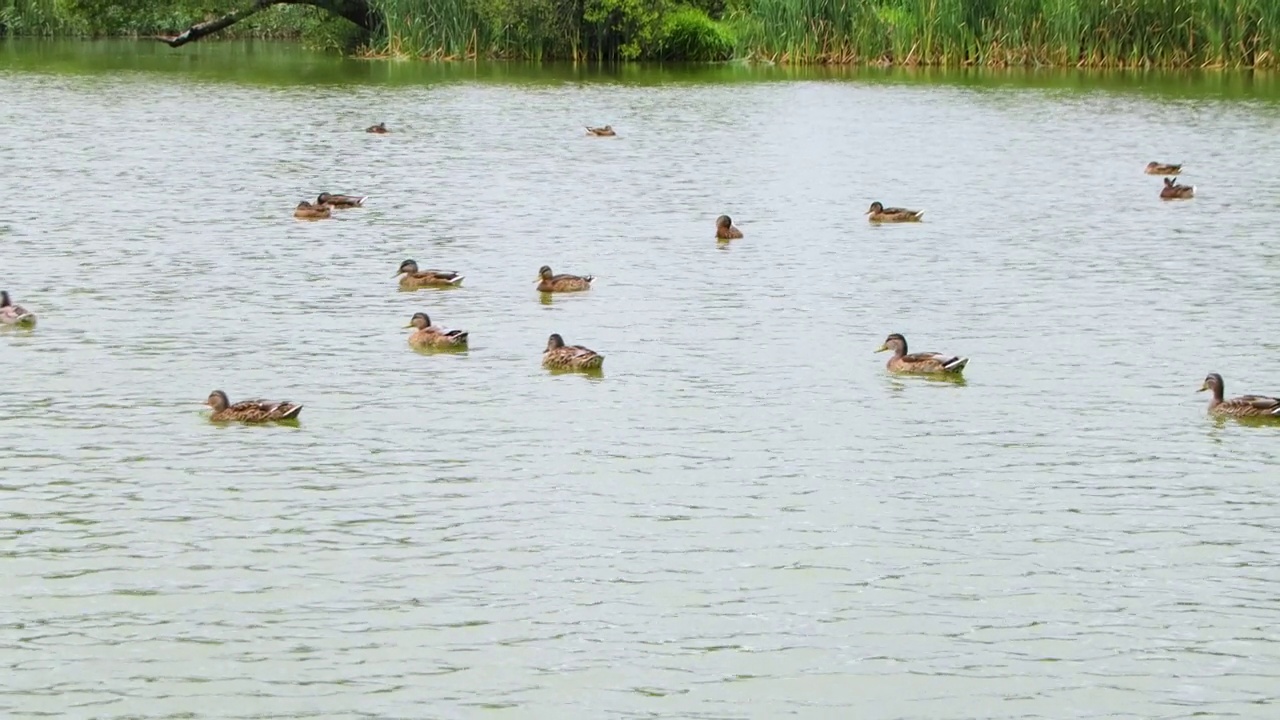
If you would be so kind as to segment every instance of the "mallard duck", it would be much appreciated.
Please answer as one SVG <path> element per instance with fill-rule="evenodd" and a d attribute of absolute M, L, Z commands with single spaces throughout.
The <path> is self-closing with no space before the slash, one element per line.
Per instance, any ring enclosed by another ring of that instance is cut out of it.
<path fill-rule="evenodd" d="M 410 346 L 418 348 L 461 348 L 467 345 L 469 333 L 459 330 L 453 330 L 434 325 L 427 314 L 422 312 L 413 314 L 411 321 L 405 328 L 417 328 L 409 337 L 408 342 Z"/>
<path fill-rule="evenodd" d="M 893 207 L 887 209 L 879 201 L 871 203 L 869 210 L 865 214 L 869 216 L 869 222 L 884 223 L 917 222 L 921 220 L 924 211 L 919 211 Z"/>
<path fill-rule="evenodd" d="M 538 290 L 544 293 L 585 291 L 590 289 L 590 285 L 594 278 L 593 276 L 578 276 L 567 274 L 554 275 L 550 267 L 543 265 L 539 271 Z"/>
<path fill-rule="evenodd" d="M 385 122 L 381 122 L 365 129 L 367 133 L 379 134 L 386 134 L 390 132 L 387 128 Z"/>
<path fill-rule="evenodd" d="M 1145 173 L 1151 175 L 1176 175 L 1180 174 L 1182 168 L 1182 164 L 1163 164 L 1153 161 L 1148 163 L 1145 169 Z"/>
<path fill-rule="evenodd" d="M 452 287 L 459 286 L 465 277 L 456 272 L 451 271 L 431 270 L 420 271 L 416 262 L 412 258 L 402 262 L 397 273 L 392 277 L 400 277 L 399 286 L 404 289 L 410 289 L 426 287 Z"/>
<path fill-rule="evenodd" d="M 331 214 L 330 206 L 319 204 L 314 205 L 305 201 L 301 201 L 295 209 L 294 217 L 300 219 L 320 219 L 329 218 Z"/>
<path fill-rule="evenodd" d="M 604 360 L 603 356 L 583 346 L 566 346 L 562 337 L 558 334 L 552 334 L 549 338 L 543 357 L 542 363 L 544 367 L 559 369 L 592 370 L 601 368 Z"/>
<path fill-rule="evenodd" d="M 960 374 L 970 359 L 933 352 L 908 354 L 908 345 L 903 335 L 895 333 L 889 335 L 884 342 L 875 352 L 892 350 L 894 354 L 887 363 L 887 367 L 890 371 L 898 373 L 931 374 Z"/>
<path fill-rule="evenodd" d="M 214 409 L 209 420 L 218 421 L 237 421 L 255 423 L 290 420 L 296 419 L 302 409 L 302 405 L 286 401 L 276 402 L 261 400 L 252 400 L 231 404 L 225 392 L 215 389 L 210 394 L 205 404 Z"/>
<path fill-rule="evenodd" d="M 327 206 L 340 209 L 360 207 L 367 198 L 367 196 L 355 196 L 338 194 L 322 193 L 318 196 L 315 206 Z"/>
<path fill-rule="evenodd" d="M 716 221 L 716 237 L 723 240 L 732 239 L 739 239 L 743 237 L 743 233 L 733 225 L 731 217 L 727 215 L 720 215 Z"/>
<path fill-rule="evenodd" d="M 611 137 L 616 136 L 616 133 L 610 125 L 606 125 L 602 127 L 596 127 L 586 126 L 587 134 L 600 137 Z"/>
<path fill-rule="evenodd" d="M 1164 178 L 1164 186 L 1161 190 L 1160 195 L 1160 199 L 1190 199 L 1194 197 L 1195 186 L 1179 185 L 1174 178 Z"/>
<path fill-rule="evenodd" d="M 0 324 L 13 325 L 30 328 L 35 326 L 37 319 L 35 314 L 18 305 L 12 303 L 8 291 L 0 291 Z"/>
<path fill-rule="evenodd" d="M 1246 395 L 1224 400 L 1224 392 L 1225 388 L 1223 378 L 1218 373 L 1210 373 L 1204 380 L 1199 392 L 1211 390 L 1213 394 L 1208 407 L 1209 413 L 1222 416 L 1245 417 L 1261 417 L 1280 418 L 1280 398 L 1254 395 Z"/>

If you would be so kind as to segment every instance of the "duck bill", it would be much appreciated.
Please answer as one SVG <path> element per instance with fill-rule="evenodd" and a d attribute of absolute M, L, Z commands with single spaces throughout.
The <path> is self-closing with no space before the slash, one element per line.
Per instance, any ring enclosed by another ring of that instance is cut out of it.
<path fill-rule="evenodd" d="M 404 270 L 399 270 L 397 273 L 393 274 L 392 278 L 396 278 L 406 273 L 406 271 Z"/>
<path fill-rule="evenodd" d="M 1196 391 L 1198 392 L 1202 392 L 1206 391 L 1210 388 L 1209 387 L 1207 383 L 1203 383 L 1201 387 Z"/>
<path fill-rule="evenodd" d="M 877 348 L 874 352 L 874 353 L 878 353 L 886 351 L 889 349 L 887 345 L 882 345 Z"/>

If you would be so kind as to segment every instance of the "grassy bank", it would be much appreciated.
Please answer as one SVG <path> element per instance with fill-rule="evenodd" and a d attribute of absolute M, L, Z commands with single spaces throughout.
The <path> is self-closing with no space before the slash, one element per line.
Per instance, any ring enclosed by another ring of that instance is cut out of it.
<path fill-rule="evenodd" d="M 385 29 L 369 38 L 347 23 L 305 6 L 280 6 L 226 30 L 228 36 L 297 37 L 314 46 L 339 48 L 364 54 L 443 58 L 717 60 L 744 58 L 788 63 L 862 63 L 911 65 L 1058 66 L 1274 67 L 1280 54 L 1280 0 L 370 0 Z M 0 0 L 0 27 L 13 34 L 78 35 L 144 35 L 176 30 L 237 5 L 237 0 L 122 0 Z"/>

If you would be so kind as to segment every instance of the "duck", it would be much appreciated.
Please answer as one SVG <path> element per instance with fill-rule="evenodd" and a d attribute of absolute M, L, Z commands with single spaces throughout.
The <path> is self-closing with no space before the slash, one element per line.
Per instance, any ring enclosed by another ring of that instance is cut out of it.
<path fill-rule="evenodd" d="M 295 218 L 302 219 L 324 219 L 331 217 L 331 211 L 329 205 L 319 204 L 312 204 L 303 200 L 297 206 L 294 214 Z"/>
<path fill-rule="evenodd" d="M 1163 164 L 1153 161 L 1146 164 L 1145 173 L 1149 175 L 1176 175 L 1180 174 L 1183 164 Z"/>
<path fill-rule="evenodd" d="M 1160 199 L 1190 199 L 1194 197 L 1195 186 L 1183 185 L 1178 184 L 1174 178 L 1164 178 L 1164 186 L 1161 190 L 1160 195 Z"/>
<path fill-rule="evenodd" d="M 542 362 L 543 367 L 555 369 L 596 370 L 601 368 L 604 360 L 603 356 L 588 348 L 579 345 L 571 346 L 566 346 L 561 334 L 550 334 Z"/>
<path fill-rule="evenodd" d="M 616 136 L 616 133 L 610 125 L 606 125 L 602 127 L 596 127 L 586 126 L 587 134 L 590 135 L 600 137 L 611 137 Z"/>
<path fill-rule="evenodd" d="M 454 271 L 430 270 L 420 271 L 416 262 L 410 258 L 401 263 L 397 272 L 393 277 L 400 277 L 399 284 L 402 289 L 413 289 L 425 287 L 454 287 L 459 286 L 465 277 Z"/>
<path fill-rule="evenodd" d="M 387 134 L 390 132 L 387 128 L 385 122 L 381 122 L 365 129 L 367 133 L 378 134 Z"/>
<path fill-rule="evenodd" d="M 210 420 L 215 421 L 235 421 L 257 423 L 293 420 L 297 418 L 302 409 L 302 405 L 287 401 L 276 402 L 261 400 L 252 400 L 231 404 L 226 393 L 220 390 L 213 390 L 205 403 L 213 409 Z"/>
<path fill-rule="evenodd" d="M 908 345 L 904 336 L 894 332 L 888 336 L 884 342 L 875 352 L 892 350 L 894 354 L 887 363 L 887 367 L 891 372 L 900 373 L 925 374 L 961 374 L 968 362 L 967 358 L 933 352 L 908 354 Z"/>
<path fill-rule="evenodd" d="M 466 348 L 468 341 L 469 332 L 449 329 L 434 325 L 426 313 L 419 312 L 414 314 L 406 328 L 416 328 L 415 332 L 409 336 L 408 342 L 411 347 L 420 348 Z"/>
<path fill-rule="evenodd" d="M 1254 395 L 1246 395 L 1224 400 L 1225 385 L 1222 376 L 1216 373 L 1210 373 L 1204 380 L 1199 392 L 1211 390 L 1212 394 L 1208 408 L 1210 414 L 1221 416 L 1273 418 L 1280 419 L 1280 398 Z"/>
<path fill-rule="evenodd" d="M 578 276 L 567 274 L 554 275 L 550 267 L 545 265 L 539 269 L 538 291 L 545 293 L 558 292 L 572 292 L 589 290 L 594 277 L 590 275 L 586 276 Z"/>
<path fill-rule="evenodd" d="M 731 217 L 727 215 L 720 215 L 716 221 L 716 235 L 717 239 L 725 240 L 732 239 L 739 239 L 743 238 L 743 233 L 737 228 L 733 224 Z"/>
<path fill-rule="evenodd" d="M 315 205 L 341 209 L 359 207 L 361 206 L 368 196 L 355 196 L 339 194 L 321 193 L 317 198 Z"/>
<path fill-rule="evenodd" d="M 11 302 L 10 296 L 7 291 L 0 291 L 0 324 L 20 326 L 30 328 L 35 326 L 37 319 L 35 314 L 18 305 Z"/>
<path fill-rule="evenodd" d="M 869 209 L 865 214 L 869 216 L 869 221 L 877 223 L 887 223 L 920 222 L 925 211 L 920 211 L 893 207 L 887 208 L 883 206 L 881 202 L 877 201 L 871 204 Z"/>

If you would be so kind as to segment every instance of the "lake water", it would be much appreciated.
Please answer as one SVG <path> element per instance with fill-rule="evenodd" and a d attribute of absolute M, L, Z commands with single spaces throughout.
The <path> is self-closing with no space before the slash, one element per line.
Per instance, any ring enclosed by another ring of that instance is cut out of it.
<path fill-rule="evenodd" d="M 1228 395 L 1280 392 L 1280 193 L 1280 84 L 1274 76 L 810 70 L 744 67 L 606 69 L 343 60 L 280 44 L 0 43 L 0 284 L 41 318 L 35 332 L 0 331 L 0 714 L 7 718 L 857 718 L 862 719 L 1275 718 L 1280 697 L 1280 428 L 1211 420 L 1197 388 L 1211 370 L 1225 375 Z M 913 348 L 969 355 L 965 385 L 888 377 L 876 348 L 889 332 L 905 333 Z M 214 426 L 201 405 L 211 389 L 304 403 L 298 427 Z M 415 311 L 472 333 L 469 353 L 424 355 L 410 351 L 404 326 Z M 539 363 L 550 332 L 606 354 L 603 377 L 550 374 Z M 401 293 L 391 276 L 404 258 L 467 275 L 463 289 Z M 324 190 L 371 195 L 366 207 L 318 223 L 293 220 L 293 205 Z M 598 277 L 591 292 L 544 302 L 533 286 L 538 266 Z M 1162 203 L 1147 161 L 1184 162 L 1195 201 Z M 862 215 L 871 201 L 927 209 L 921 225 L 871 227 Z M 746 238 L 717 245 L 713 219 L 728 212 Z M 618 139 L 585 138 L 582 125 L 607 123 Z M 363 133 L 384 120 L 394 135 Z"/>

